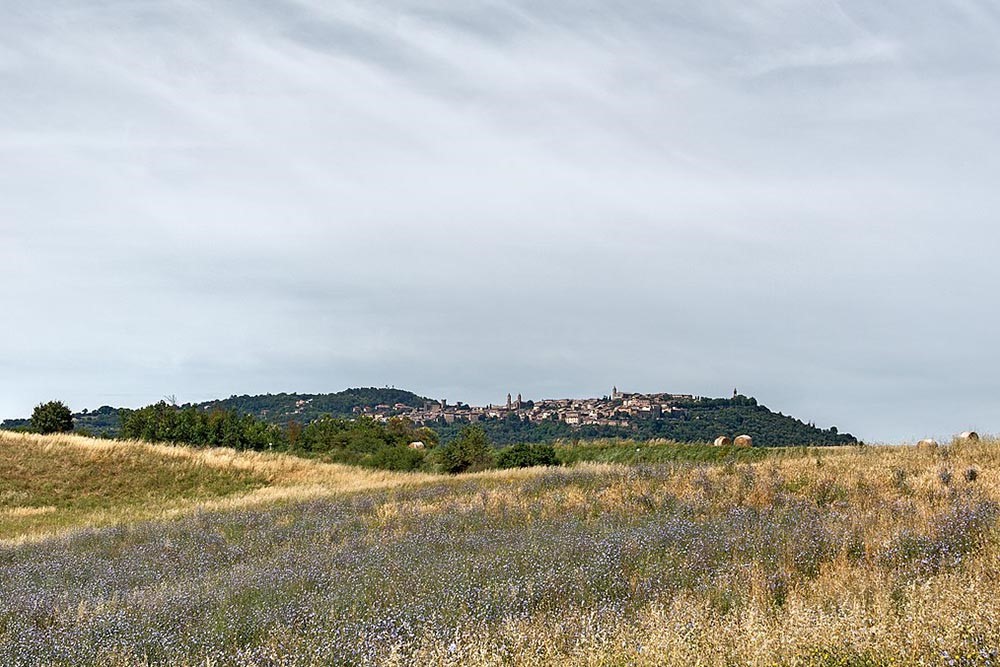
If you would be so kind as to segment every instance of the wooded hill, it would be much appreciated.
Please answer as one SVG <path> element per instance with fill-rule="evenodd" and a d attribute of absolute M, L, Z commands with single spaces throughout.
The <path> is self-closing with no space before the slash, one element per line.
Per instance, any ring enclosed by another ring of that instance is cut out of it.
<path fill-rule="evenodd" d="M 684 442 L 711 442 L 720 435 L 732 437 L 742 434 L 751 435 L 756 446 L 845 445 L 858 443 L 857 439 L 849 433 L 840 433 L 837 427 L 822 429 L 790 416 L 773 412 L 751 397 L 737 396 L 730 399 L 703 398 L 677 404 L 685 411 L 667 414 L 659 418 L 637 419 L 628 427 L 598 426 L 594 425 L 572 426 L 559 421 L 527 422 L 514 417 L 483 420 L 478 422 L 495 445 L 614 438 L 641 440 L 663 439 Z M 447 424 L 443 422 L 429 424 L 439 435 L 442 442 L 448 442 L 461 430 L 463 423 Z"/>
<path fill-rule="evenodd" d="M 420 407 L 432 400 L 405 390 L 390 388 L 350 388 L 339 392 L 323 394 L 308 394 L 290 393 L 233 396 L 223 399 L 195 404 L 195 407 L 211 410 L 231 410 L 284 426 L 290 421 L 306 424 L 327 415 L 335 417 L 352 417 L 356 408 L 374 407 L 380 405 L 394 406 L 400 404 L 410 407 Z"/>
<path fill-rule="evenodd" d="M 350 388 L 336 393 L 316 394 L 287 393 L 231 396 L 225 399 L 178 405 L 179 409 L 192 407 L 207 411 L 231 411 L 283 426 L 292 421 L 304 425 L 326 415 L 345 418 L 353 416 L 355 408 L 402 404 L 417 408 L 430 400 L 408 391 L 391 388 Z M 93 411 L 84 410 L 73 414 L 75 429 L 87 434 L 116 437 L 121 429 L 118 407 L 105 406 Z M 0 423 L 0 428 L 12 430 L 30 429 L 30 419 L 7 419 Z"/>
<path fill-rule="evenodd" d="M 653 419 L 637 419 L 629 427 L 589 426 L 572 426 L 560 421 L 529 422 L 514 416 L 498 419 L 485 419 L 478 422 L 494 445 L 500 446 L 516 443 L 540 443 L 580 439 L 623 438 L 639 440 L 666 439 L 682 442 L 710 442 L 720 435 L 750 434 L 756 446 L 839 445 L 857 443 L 856 438 L 833 427 L 822 429 L 790 416 L 774 412 L 750 397 L 739 396 L 725 399 L 702 398 L 683 403 L 684 411 Z M 373 408 L 378 405 L 419 407 L 431 400 L 408 391 L 392 388 L 352 388 L 337 393 L 323 394 L 289 393 L 235 396 L 225 399 L 181 406 L 207 412 L 235 413 L 285 428 L 291 423 L 307 425 L 323 417 L 352 418 L 356 408 Z M 95 435 L 117 436 L 121 428 L 118 409 L 106 406 L 95 411 L 76 413 L 73 421 L 78 431 Z M 449 424 L 443 420 L 428 425 L 438 433 L 441 442 L 451 442 L 465 425 L 462 421 Z M 0 428 L 29 428 L 30 420 L 6 420 Z"/>

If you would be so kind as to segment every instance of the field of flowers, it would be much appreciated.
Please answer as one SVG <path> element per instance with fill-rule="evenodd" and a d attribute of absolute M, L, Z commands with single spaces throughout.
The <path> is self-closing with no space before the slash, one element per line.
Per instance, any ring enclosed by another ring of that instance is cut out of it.
<path fill-rule="evenodd" d="M 166 518 L 71 530 L 43 539 L 0 545 L 0 665 L 168 665 L 213 666 L 414 665 L 991 665 L 999 662 L 1000 632 L 1000 443 L 988 441 L 920 451 L 908 447 L 801 451 L 752 463 L 579 466 L 484 473 L 454 478 L 432 477 L 258 504 L 220 506 Z"/>

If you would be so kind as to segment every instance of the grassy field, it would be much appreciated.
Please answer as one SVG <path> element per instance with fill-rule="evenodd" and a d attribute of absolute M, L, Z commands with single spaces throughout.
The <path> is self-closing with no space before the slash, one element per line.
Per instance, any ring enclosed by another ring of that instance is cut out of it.
<path fill-rule="evenodd" d="M 219 449 L 199 449 L 94 439 L 70 435 L 44 436 L 0 431 L 0 539 L 22 538 L 74 527 L 103 525 L 154 518 L 235 503 L 263 503 L 279 500 L 364 490 L 420 481 L 430 476 L 402 475 L 302 460 L 295 457 Z"/>
<path fill-rule="evenodd" d="M 805 448 L 779 448 L 717 447 L 706 444 L 696 444 L 657 440 L 645 441 L 610 439 L 599 439 L 579 442 L 558 442 L 555 447 L 558 460 L 565 465 L 585 462 L 635 464 L 656 464 L 685 462 L 711 464 L 724 463 L 738 463 L 760 461 L 770 456 L 788 456 L 807 455 L 809 450 Z"/>
<path fill-rule="evenodd" d="M 5 665 L 507 665 L 992 665 L 1000 662 L 1000 444 L 994 440 L 928 450 L 861 447 L 776 453 L 758 461 L 681 462 L 630 465 L 583 463 L 571 467 L 490 472 L 458 477 L 381 474 L 283 457 L 62 438 L 2 437 L 5 544 L 0 549 L 0 664 Z"/>

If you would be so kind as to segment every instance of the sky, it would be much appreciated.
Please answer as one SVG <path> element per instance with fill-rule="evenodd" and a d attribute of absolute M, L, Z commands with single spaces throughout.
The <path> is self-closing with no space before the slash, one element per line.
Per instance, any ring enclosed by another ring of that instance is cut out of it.
<path fill-rule="evenodd" d="M 600 396 L 618 389 L 726 396 L 735 388 L 775 410 L 882 443 L 964 431 L 1000 432 L 1000 310 L 996 309 L 1000 240 L 1000 6 L 990 0 L 635 0 L 625 1 L 275 0 L 0 0 L 0 418 L 29 415 L 34 404 L 58 398 L 77 410 L 108 405 L 136 407 L 173 395 L 182 403 L 247 393 L 326 392 L 357 386 L 396 386 L 435 398 L 499 404 L 509 391 L 532 398 Z"/>

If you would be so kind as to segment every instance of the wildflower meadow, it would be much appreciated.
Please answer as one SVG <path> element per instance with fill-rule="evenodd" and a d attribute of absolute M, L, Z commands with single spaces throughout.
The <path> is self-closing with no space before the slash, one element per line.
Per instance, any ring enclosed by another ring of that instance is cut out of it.
<path fill-rule="evenodd" d="M 300 476 L 300 493 L 262 495 L 260 485 L 285 483 L 265 468 L 218 463 L 216 474 L 230 468 L 244 486 L 215 482 L 232 500 L 208 504 L 203 493 L 158 515 L 120 516 L 11 537 L 0 546 L 0 665 L 23 667 L 95 665 L 270 666 L 385 665 L 988 665 L 1000 663 L 1000 568 L 998 442 L 987 441 L 928 450 L 871 447 L 790 450 L 750 463 L 631 465 L 591 464 L 482 473 L 456 477 L 399 475 L 366 487 L 318 483 L 319 477 Z"/>

